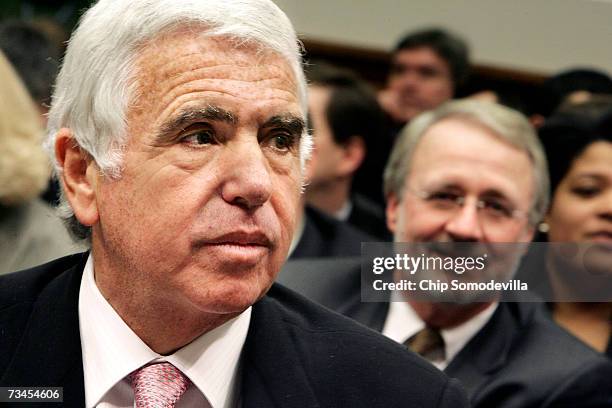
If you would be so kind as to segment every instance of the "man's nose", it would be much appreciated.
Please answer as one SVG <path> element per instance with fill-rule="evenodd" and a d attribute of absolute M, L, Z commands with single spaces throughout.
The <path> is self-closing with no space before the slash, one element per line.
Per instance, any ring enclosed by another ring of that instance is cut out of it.
<path fill-rule="evenodd" d="M 271 170 L 268 162 L 256 138 L 252 140 L 241 140 L 229 144 L 224 159 L 223 173 L 221 176 L 224 180 L 221 189 L 222 198 L 227 202 L 250 210 L 261 206 L 270 198 L 272 190 Z"/>
<path fill-rule="evenodd" d="M 484 239 L 484 233 L 482 224 L 479 218 L 478 209 L 476 203 L 468 199 L 461 207 L 459 207 L 455 213 L 451 215 L 445 226 L 445 230 L 453 240 L 460 242 L 478 242 Z"/>
<path fill-rule="evenodd" d="M 418 75 L 412 70 L 408 69 L 402 74 L 400 82 L 401 82 L 402 86 L 405 90 L 407 89 L 411 90 L 417 86 L 419 81 Z"/>

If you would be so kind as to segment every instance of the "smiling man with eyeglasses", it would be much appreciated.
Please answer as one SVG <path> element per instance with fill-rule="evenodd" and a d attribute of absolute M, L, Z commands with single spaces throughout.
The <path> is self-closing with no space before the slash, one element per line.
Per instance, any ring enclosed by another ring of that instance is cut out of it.
<path fill-rule="evenodd" d="M 535 227 L 547 208 L 549 187 L 545 156 L 532 128 L 521 114 L 499 105 L 473 101 L 457 101 L 420 116 L 402 131 L 386 169 L 384 182 L 387 201 L 387 222 L 396 242 L 421 243 L 466 243 L 494 247 L 499 243 L 525 243 L 531 241 Z M 396 298 L 390 303 L 380 328 L 385 335 L 418 351 L 438 367 L 465 384 L 474 407 L 494 406 L 498 407 L 605 406 L 610 400 L 610 392 L 595 386 L 599 382 L 603 385 L 610 366 L 540 314 L 536 304 L 495 302 L 447 303 Z"/>
<path fill-rule="evenodd" d="M 532 127 L 521 114 L 499 105 L 468 100 L 452 102 L 415 118 L 400 134 L 386 168 L 384 182 L 387 205 L 387 225 L 394 234 L 395 248 L 405 247 L 424 257 L 455 256 L 457 251 L 486 249 L 500 253 L 509 247 L 509 257 L 489 259 L 488 277 L 511 276 L 520 261 L 524 248 L 532 239 L 535 227 L 544 214 L 548 205 L 549 184 L 545 156 Z M 459 379 L 467 389 L 473 407 L 521 408 L 530 407 L 595 407 L 612 406 L 612 364 L 556 325 L 542 313 L 542 304 L 526 302 L 503 302 L 492 296 L 483 301 L 481 297 L 466 291 L 444 298 L 435 284 L 425 290 L 426 297 L 412 296 L 410 291 L 395 291 L 382 301 L 363 302 L 359 265 L 353 270 L 338 264 L 331 268 L 313 265 L 309 278 L 313 284 L 299 288 L 303 293 L 416 351 L 450 376 Z M 426 282 L 443 282 L 439 270 L 428 271 Z M 409 279 L 407 271 L 395 269 L 396 283 Z M 466 271 L 465 280 L 475 278 Z"/>

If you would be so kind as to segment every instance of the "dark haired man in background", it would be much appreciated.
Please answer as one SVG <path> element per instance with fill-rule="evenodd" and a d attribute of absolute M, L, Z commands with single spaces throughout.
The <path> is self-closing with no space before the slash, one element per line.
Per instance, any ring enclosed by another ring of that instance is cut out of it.
<path fill-rule="evenodd" d="M 386 228 L 383 208 L 373 200 L 382 195 L 381 183 L 383 167 L 391 147 L 385 130 L 387 122 L 372 90 L 352 72 L 323 63 L 313 64 L 307 73 L 310 82 L 309 91 L 309 112 L 315 147 L 310 179 L 306 191 L 306 201 L 310 205 L 341 221 L 345 221 L 379 239 L 388 240 L 390 236 Z"/>
<path fill-rule="evenodd" d="M 434 28 L 409 33 L 401 39 L 394 48 L 387 88 L 380 92 L 379 97 L 380 104 L 394 121 L 401 124 L 409 121 L 420 113 L 437 107 L 441 104 L 453 98 L 457 87 L 465 81 L 469 70 L 469 52 L 467 44 L 458 36 L 445 30 Z"/>

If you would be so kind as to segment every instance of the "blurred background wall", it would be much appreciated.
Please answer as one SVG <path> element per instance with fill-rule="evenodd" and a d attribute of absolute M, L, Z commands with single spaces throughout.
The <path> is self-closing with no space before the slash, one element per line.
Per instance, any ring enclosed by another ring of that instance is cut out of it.
<path fill-rule="evenodd" d="M 476 64 L 504 67 L 545 74 L 580 65 L 600 68 L 609 72 L 612 68 L 612 0 L 606 0 L 429 0 L 276 0 L 277 4 L 287 13 L 304 39 L 379 50 L 389 50 L 399 36 L 407 31 L 430 25 L 439 25 L 450 29 L 464 36 L 471 45 L 473 60 Z"/>

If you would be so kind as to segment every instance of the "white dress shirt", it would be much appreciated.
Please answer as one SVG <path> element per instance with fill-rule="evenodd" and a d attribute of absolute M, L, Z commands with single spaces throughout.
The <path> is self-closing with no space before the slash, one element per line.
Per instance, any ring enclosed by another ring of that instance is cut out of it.
<path fill-rule="evenodd" d="M 224 408 L 236 407 L 239 401 L 239 360 L 250 322 L 251 307 L 233 319 L 203 335 L 169 356 L 162 356 L 153 351 L 133 332 L 101 294 L 94 280 L 93 259 L 90 253 L 84 270 L 79 293 L 79 319 L 84 377 L 86 408 L 97 407 L 134 407 L 134 394 L 126 376 L 135 370 L 151 362 L 167 361 L 176 367 L 191 380 L 192 384 L 177 403 L 176 408 L 201 407 Z"/>
<path fill-rule="evenodd" d="M 437 361 L 431 361 L 432 364 L 443 371 L 459 352 L 487 323 L 497 308 L 498 303 L 494 302 L 485 309 L 469 320 L 453 328 L 439 330 L 445 344 L 445 359 Z M 410 304 L 400 299 L 401 295 L 394 292 L 392 296 L 385 322 L 383 328 L 382 334 L 400 343 L 403 343 L 425 327 L 425 324 L 410 305 Z"/>
<path fill-rule="evenodd" d="M 347 221 L 351 213 L 353 208 L 353 204 L 351 200 L 349 198 L 337 212 L 333 214 L 333 217 L 341 221 Z"/>

